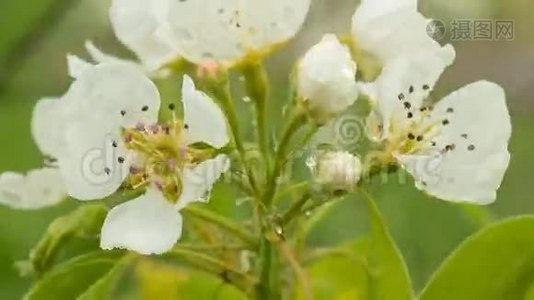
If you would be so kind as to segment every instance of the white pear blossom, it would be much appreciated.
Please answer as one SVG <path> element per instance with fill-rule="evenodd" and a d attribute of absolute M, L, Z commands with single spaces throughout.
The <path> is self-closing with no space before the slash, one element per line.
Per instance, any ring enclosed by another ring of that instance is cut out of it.
<path fill-rule="evenodd" d="M 368 133 L 371 140 L 383 144 L 383 151 L 379 158 L 385 163 L 399 163 L 415 178 L 417 187 L 438 198 L 450 201 L 463 201 L 481 204 L 487 204 L 493 202 L 509 162 L 508 143 L 511 132 L 510 120 L 505 101 L 504 91 L 498 85 L 483 81 L 477 82 L 464 87 L 442 100 L 433 108 L 424 103 L 443 71 L 454 61 L 455 51 L 451 45 L 442 46 L 433 40 L 427 31 L 429 20 L 417 12 L 417 0 L 362 0 L 353 18 L 352 32 L 358 49 L 375 57 L 383 68 L 374 82 L 358 84 L 361 91 L 370 97 L 373 109 L 367 121 Z M 484 114 L 479 113 L 483 108 Z"/>
<path fill-rule="evenodd" d="M 100 199 L 116 192 L 119 188 L 138 189 L 142 188 L 148 191 L 142 196 L 111 209 L 102 229 L 101 248 L 126 248 L 144 254 L 161 253 L 169 250 L 181 235 L 181 218 L 178 211 L 191 202 L 205 199 L 216 181 L 229 167 L 229 158 L 215 151 L 229 142 L 224 115 L 217 105 L 205 94 L 196 90 L 192 80 L 186 76 L 183 81 L 182 96 L 185 117 L 183 122 L 175 116 L 168 122 L 158 122 L 161 99 L 156 87 L 137 67 L 120 62 L 112 62 L 93 65 L 70 59 L 77 62 L 69 68 L 75 80 L 66 94 L 59 99 L 43 99 L 36 106 L 33 119 L 33 134 L 42 151 L 48 155 L 55 158 L 69 195 L 80 200 Z M 203 143 L 211 147 L 195 147 L 195 143 Z M 174 110 L 175 104 L 171 103 L 169 109 Z"/>
<path fill-rule="evenodd" d="M 14 209 L 27 210 L 31 210 L 44 208 L 58 204 L 67 197 L 64 185 L 58 170 L 53 168 L 43 168 L 30 171 L 26 174 L 22 174 L 14 172 L 7 172 L 0 174 L 0 203 Z"/>
<path fill-rule="evenodd" d="M 321 153 L 308 162 L 308 165 L 312 172 L 314 179 L 317 183 L 330 190 L 335 191 L 352 191 L 361 178 L 362 166 L 360 159 L 356 156 L 346 151 L 326 151 Z"/>
<path fill-rule="evenodd" d="M 499 187 L 509 163 L 510 155 L 507 148 L 511 132 L 511 125 L 503 88 L 493 83 L 482 80 L 465 86 L 441 100 L 434 106 L 425 106 L 423 100 L 432 86 L 419 83 L 416 73 L 412 68 L 395 80 L 383 78 L 384 82 L 379 82 L 374 86 L 376 95 L 381 96 L 379 110 L 374 113 L 376 117 L 368 126 L 376 128 L 374 139 L 384 143 L 383 158 L 387 162 L 396 162 L 403 166 L 415 179 L 417 187 L 431 195 L 444 200 L 480 204 L 491 204 L 496 198 L 496 191 Z M 401 88 L 405 77 L 411 79 L 414 84 Z M 388 80 L 396 81 L 387 83 Z"/>
<path fill-rule="evenodd" d="M 344 111 L 355 102 L 358 96 L 358 92 L 356 82 L 356 76 L 357 68 L 356 63 L 352 60 L 350 52 L 348 48 L 339 42 L 336 36 L 332 34 L 326 34 L 319 43 L 311 48 L 304 56 L 298 65 L 298 93 L 304 105 L 311 115 L 313 119 L 320 123 L 324 123 L 334 116 Z"/>

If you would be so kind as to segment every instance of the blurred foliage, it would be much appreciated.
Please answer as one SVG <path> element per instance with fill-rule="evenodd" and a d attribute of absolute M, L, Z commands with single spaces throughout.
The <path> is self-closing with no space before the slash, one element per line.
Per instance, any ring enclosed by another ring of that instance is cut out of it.
<path fill-rule="evenodd" d="M 415 290 L 420 290 L 446 257 L 468 236 L 479 229 L 490 215 L 493 222 L 512 215 L 534 213 L 534 201 L 531 189 L 534 146 L 531 130 L 534 125 L 534 105 L 532 101 L 534 74 L 534 34 L 533 2 L 529 0 L 491 0 L 455 1 L 419 0 L 425 14 L 446 20 L 453 18 L 492 18 L 511 19 L 515 21 L 516 39 L 511 42 L 454 42 L 458 55 L 457 63 L 445 73 L 435 94 L 442 96 L 468 82 L 484 78 L 496 81 L 504 86 L 508 93 L 514 131 L 511 143 L 512 162 L 496 203 L 487 209 L 469 208 L 432 199 L 415 190 L 409 176 L 397 175 L 370 190 L 384 215 L 385 221 L 406 260 Z M 93 39 L 105 49 L 117 54 L 128 54 L 111 35 L 107 19 L 108 1 L 94 0 L 22 0 L 0 2 L 0 143 L 0 170 L 24 171 L 41 165 L 41 158 L 31 138 L 29 122 L 33 105 L 39 97 L 63 94 L 68 84 L 64 55 L 68 52 L 84 55 L 83 48 L 84 39 Z M 520 250 L 534 247 L 529 237 L 532 220 L 520 219 L 491 227 L 468 241 L 443 268 L 425 294 L 445 292 L 450 284 L 457 285 L 459 279 L 475 292 L 480 291 L 478 282 L 491 281 L 492 271 L 503 270 L 510 265 L 529 262 L 519 260 L 527 253 Z M 74 203 L 66 202 L 58 207 L 36 212 L 15 211 L 0 206 L 0 299 L 18 299 L 28 291 L 31 279 L 19 277 L 13 262 L 25 259 L 51 221 L 74 208 Z M 163 291 L 148 285 L 136 285 L 145 299 L 172 297 L 179 299 L 194 295 L 201 299 L 235 299 L 236 291 L 216 278 L 178 266 L 172 267 L 152 261 L 141 261 L 129 275 L 132 283 L 158 272 L 158 282 L 166 286 L 180 286 L 179 290 L 168 289 L 168 295 L 158 294 Z M 315 0 L 308 27 L 288 49 L 269 60 L 274 82 L 283 83 L 287 80 L 288 63 L 326 31 L 346 31 L 356 0 Z M 310 229 L 309 244 L 318 248 L 343 244 L 363 235 L 369 230 L 365 202 L 358 198 L 339 200 Z M 369 292 L 351 283 L 349 279 L 367 278 L 357 261 L 347 261 L 342 257 L 335 256 L 311 264 L 309 271 L 314 286 L 343 291 L 346 300 Z M 79 279 L 80 274 L 96 278 L 114 266 L 105 259 L 92 258 L 89 254 L 86 261 L 58 259 L 62 264 L 52 271 L 74 295 L 87 288 L 93 279 Z M 234 189 L 222 184 L 215 189 L 210 207 L 216 211 L 233 218 L 243 217 L 243 207 L 236 205 Z M 484 251 L 492 242 L 495 235 L 500 235 L 515 247 L 498 248 L 498 254 L 492 257 Z M 94 241 L 76 241 L 68 252 L 79 253 L 97 248 Z M 278 112 L 286 103 L 277 96 L 285 94 L 282 88 L 271 102 L 271 110 Z M 533 282 L 532 274 L 524 278 L 525 285 L 521 286 L 528 294 L 526 299 L 534 299 L 534 286 L 527 291 L 527 282 Z M 488 264 L 472 266 L 468 262 L 482 253 Z M 474 267 L 467 273 L 458 275 L 457 263 Z M 469 299 L 501 299 L 479 294 L 472 294 Z M 48 288 L 45 279 L 35 289 Z M 131 295 L 121 295 L 113 299 L 132 299 Z M 129 289 L 117 287 L 118 292 Z M 245 103 L 240 109 L 246 113 Z M 76 283 L 72 271 L 80 281 Z M 280 123 L 276 118 L 272 124 Z M 330 299 L 326 293 L 323 299 Z"/>

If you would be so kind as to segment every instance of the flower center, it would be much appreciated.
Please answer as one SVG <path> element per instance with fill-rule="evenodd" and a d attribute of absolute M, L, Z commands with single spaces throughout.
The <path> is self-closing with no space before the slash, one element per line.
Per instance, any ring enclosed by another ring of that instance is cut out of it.
<path fill-rule="evenodd" d="M 208 151 L 195 149 L 187 146 L 184 137 L 184 133 L 189 127 L 173 117 L 173 120 L 166 123 L 146 124 L 140 123 L 134 128 L 123 129 L 122 136 L 125 147 L 129 150 L 132 155 L 132 162 L 130 168 L 130 172 L 127 182 L 130 188 L 135 189 L 147 186 L 151 184 L 161 191 L 166 199 L 172 203 L 176 203 L 181 195 L 183 189 L 182 178 L 183 169 L 192 166 L 198 162 L 209 157 Z M 119 158 L 119 163 L 124 162 L 124 158 Z"/>

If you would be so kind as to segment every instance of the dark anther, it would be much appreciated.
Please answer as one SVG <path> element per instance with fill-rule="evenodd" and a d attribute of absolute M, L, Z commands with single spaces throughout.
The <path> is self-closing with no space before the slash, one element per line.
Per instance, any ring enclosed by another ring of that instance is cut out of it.
<path fill-rule="evenodd" d="M 407 115 L 407 117 L 411 119 L 412 117 L 413 119 L 413 113 L 412 112 L 408 112 Z"/>
<path fill-rule="evenodd" d="M 410 134 L 409 132 L 408 137 L 410 140 L 414 140 L 415 139 L 415 135 L 411 133 Z"/>
<path fill-rule="evenodd" d="M 436 146 L 437 144 L 434 140 L 431 144 L 432 146 Z"/>
<path fill-rule="evenodd" d="M 104 171 L 108 176 L 111 172 L 111 170 L 110 169 L 106 167 L 104 170 Z"/>
<path fill-rule="evenodd" d="M 425 107 L 423 107 L 419 109 L 421 110 L 419 111 L 423 112 L 427 110 L 427 108 Z"/>
<path fill-rule="evenodd" d="M 144 112 L 148 111 L 149 107 L 145 105 L 145 106 L 142 107 L 142 111 Z"/>
<path fill-rule="evenodd" d="M 462 134 L 461 137 L 465 139 L 469 138 L 468 137 L 468 135 L 466 134 Z"/>
<path fill-rule="evenodd" d="M 411 107 L 411 103 L 409 102 L 404 102 L 404 106 L 406 109 L 410 109 Z"/>
<path fill-rule="evenodd" d="M 424 84 L 422 88 L 424 89 L 422 90 L 429 90 L 430 88 L 430 86 L 426 84 L 425 85 Z"/>
<path fill-rule="evenodd" d="M 446 151 L 452 151 L 457 147 L 453 144 L 449 144 L 451 145 L 447 145 L 445 148 Z"/>
<path fill-rule="evenodd" d="M 402 101 L 403 100 L 405 99 L 405 95 L 402 93 L 398 95 L 398 99 Z"/>
<path fill-rule="evenodd" d="M 113 141 L 112 143 L 112 147 L 117 148 L 118 146 L 117 142 Z"/>
<path fill-rule="evenodd" d="M 175 108 L 175 104 L 174 103 L 170 103 L 168 106 L 168 107 L 170 110 L 174 110 Z"/>
<path fill-rule="evenodd" d="M 185 129 L 189 129 L 189 125 L 188 124 L 184 124 L 184 127 Z"/>
<path fill-rule="evenodd" d="M 475 150 L 475 146 L 473 145 L 469 145 L 468 148 L 469 151 L 474 151 Z"/>
<path fill-rule="evenodd" d="M 126 115 L 126 111 L 125 110 L 121 110 L 120 112 L 122 116 L 125 116 Z"/>
<path fill-rule="evenodd" d="M 417 136 L 417 141 L 419 142 L 423 141 L 424 137 L 422 135 L 418 135 L 420 136 Z"/>
<path fill-rule="evenodd" d="M 449 123 L 451 122 L 447 119 L 443 120 L 442 124 L 445 125 L 451 124 Z"/>
<path fill-rule="evenodd" d="M 414 88 L 415 87 L 411 86 L 409 88 L 409 93 L 413 93 L 414 92 Z"/>
<path fill-rule="evenodd" d="M 449 113 L 453 113 L 454 111 L 454 109 L 452 108 L 448 108 L 447 111 Z"/>
<path fill-rule="evenodd" d="M 125 159 L 122 157 L 118 157 L 118 162 L 122 164 L 123 162 L 124 164 Z"/>

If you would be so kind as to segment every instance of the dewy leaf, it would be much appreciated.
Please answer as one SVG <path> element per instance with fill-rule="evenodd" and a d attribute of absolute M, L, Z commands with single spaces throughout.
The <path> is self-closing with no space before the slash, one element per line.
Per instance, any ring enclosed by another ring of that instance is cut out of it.
<path fill-rule="evenodd" d="M 370 275 L 370 299 L 381 300 L 388 300 L 392 299 L 399 300 L 410 300 L 414 298 L 411 282 L 406 265 L 400 252 L 394 242 L 385 224 L 375 203 L 366 192 L 362 191 L 365 200 L 368 207 L 371 230 L 369 247 L 367 259 L 368 267 L 368 271 Z"/>
<path fill-rule="evenodd" d="M 420 296 L 420 300 L 437 300 L 441 299 L 468 300 L 479 299 L 490 300 L 513 299 L 533 299 L 534 277 L 534 216 L 522 216 L 506 220 L 490 226 L 471 236 L 452 253 L 434 275 Z"/>
<path fill-rule="evenodd" d="M 74 211 L 66 215 L 59 217 L 50 224 L 45 234 L 30 254 L 30 262 L 35 272 L 40 273 L 45 272 L 52 264 L 58 252 L 65 243 L 71 238 L 77 236 L 89 236 L 98 234 L 102 225 L 107 212 L 107 207 L 101 204 L 83 205 Z"/>
<path fill-rule="evenodd" d="M 108 272 L 117 262 L 122 252 L 115 251 L 111 252 L 98 252 L 86 254 L 72 259 L 54 268 L 45 276 L 33 286 L 24 299 L 30 300 L 65 299 L 74 299 L 86 290 L 90 285 Z"/>

